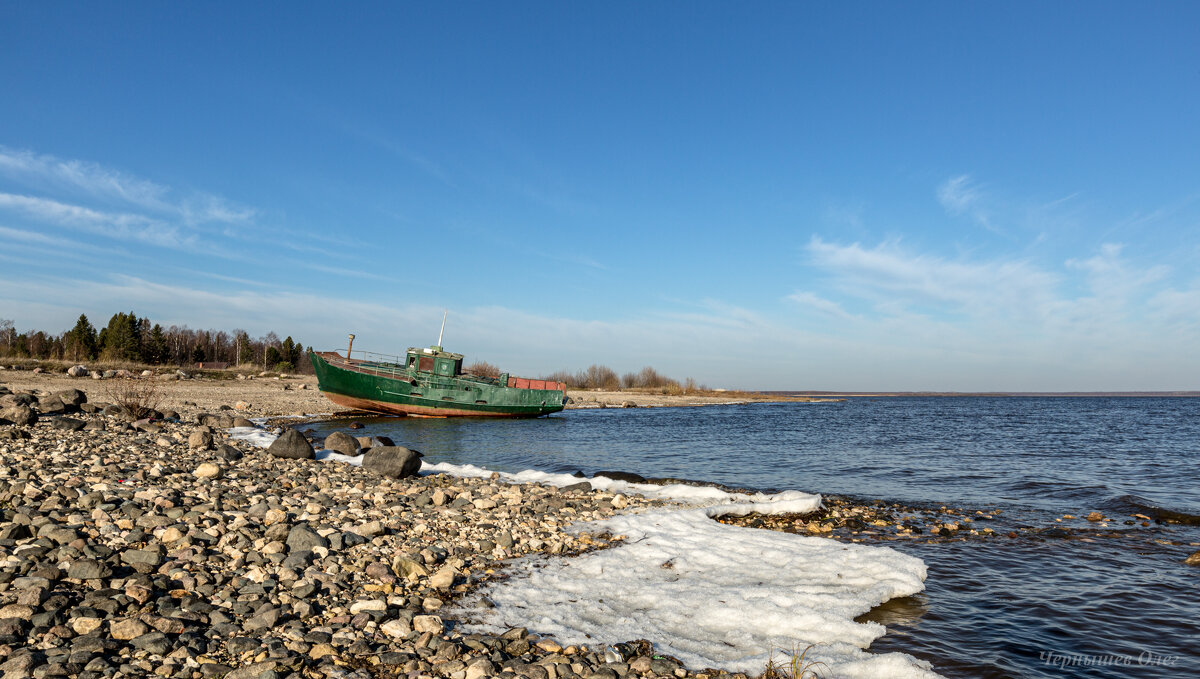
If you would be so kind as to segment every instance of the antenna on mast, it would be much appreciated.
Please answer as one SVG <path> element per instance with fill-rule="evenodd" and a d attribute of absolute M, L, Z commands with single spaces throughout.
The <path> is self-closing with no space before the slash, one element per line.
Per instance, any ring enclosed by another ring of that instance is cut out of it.
<path fill-rule="evenodd" d="M 439 338 L 437 344 L 440 351 L 442 345 L 442 340 L 444 332 L 446 317 L 448 313 L 448 310 L 444 310 L 443 320 L 442 322 L 441 329 L 439 332 Z"/>

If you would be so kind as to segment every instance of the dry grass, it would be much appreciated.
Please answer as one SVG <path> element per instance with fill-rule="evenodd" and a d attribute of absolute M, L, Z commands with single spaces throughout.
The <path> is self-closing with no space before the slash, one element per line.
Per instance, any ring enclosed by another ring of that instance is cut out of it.
<path fill-rule="evenodd" d="M 12 358 L 0 359 L 0 363 L 13 366 L 23 370 L 31 370 L 40 366 L 45 372 L 58 373 L 64 373 L 71 367 L 77 365 L 85 365 L 90 371 L 121 370 L 126 370 L 137 373 L 147 369 L 161 371 L 166 369 L 174 371 L 175 366 L 157 366 L 141 363 L 121 361 L 74 361 L 51 359 Z"/>
<path fill-rule="evenodd" d="M 814 647 L 811 645 L 801 650 L 798 645 L 793 648 L 792 654 L 784 654 L 786 659 L 778 662 L 775 658 L 773 649 L 764 672 L 758 679 L 821 679 L 830 670 L 825 663 L 818 661 L 806 661 L 807 653 Z"/>
<path fill-rule="evenodd" d="M 150 379 L 121 378 L 105 381 L 105 391 L 110 401 L 122 409 L 135 420 L 145 418 L 158 409 L 162 402 L 163 397 L 156 383 Z"/>

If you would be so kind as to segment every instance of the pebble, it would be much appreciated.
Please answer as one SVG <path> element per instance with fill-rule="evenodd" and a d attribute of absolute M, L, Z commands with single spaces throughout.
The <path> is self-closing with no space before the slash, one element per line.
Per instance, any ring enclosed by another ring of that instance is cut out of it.
<path fill-rule="evenodd" d="M 210 462 L 205 462 L 197 466 L 193 473 L 195 477 L 202 479 L 220 478 L 223 474 L 223 470 L 218 464 Z"/>
<path fill-rule="evenodd" d="M 71 416 L 86 426 L 61 428 L 40 415 L 38 394 L 30 394 L 23 425 L 0 424 L 0 667 L 5 677 L 60 676 L 270 677 L 366 679 L 369 667 L 386 667 L 411 677 L 482 678 L 515 672 L 526 679 L 574 679 L 608 671 L 604 655 L 582 647 L 568 647 L 524 629 L 500 635 L 466 634 L 440 613 L 465 590 L 502 574 L 502 560 L 535 553 L 577 553 L 602 546 L 603 542 L 562 530 L 571 521 L 609 518 L 620 504 L 636 509 L 657 503 L 635 496 L 614 496 L 582 484 L 566 489 L 433 475 L 396 478 L 349 465 L 315 462 L 305 437 L 296 431 L 282 457 L 227 438 L 231 415 L 189 412 L 188 417 L 130 422 L 118 410 L 82 400 Z M 368 440 L 372 449 L 387 451 L 392 441 Z"/>

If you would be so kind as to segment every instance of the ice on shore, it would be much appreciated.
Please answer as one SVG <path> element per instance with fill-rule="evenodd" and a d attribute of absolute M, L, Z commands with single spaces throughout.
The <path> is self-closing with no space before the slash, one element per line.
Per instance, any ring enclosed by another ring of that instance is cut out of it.
<path fill-rule="evenodd" d="M 675 656 L 692 669 L 717 668 L 759 675 L 771 657 L 781 661 L 784 652 L 809 648 L 804 660 L 825 663 L 821 676 L 854 679 L 933 679 L 938 677 L 925 662 L 901 653 L 872 654 L 864 650 L 887 631 L 880 623 L 856 623 L 853 619 L 886 601 L 923 591 L 926 569 L 923 561 L 888 548 L 841 543 L 834 540 L 724 525 L 712 519 L 724 515 L 807 513 L 820 507 L 820 496 L 794 491 L 775 494 L 739 494 L 704 486 L 645 484 L 528 470 L 516 473 L 497 472 L 504 482 L 567 486 L 586 481 L 599 490 L 688 503 L 686 508 L 664 508 L 571 526 L 575 532 L 606 532 L 626 538 L 615 547 L 570 558 L 531 557 L 513 561 L 506 570 L 508 577 L 476 592 L 449 613 L 464 621 L 465 628 L 497 632 L 523 626 L 567 644 L 599 645 L 641 639 L 652 641 L 658 653 Z M 422 473 L 442 473 L 464 477 L 490 477 L 495 471 L 472 465 L 434 463 L 422 465 Z M 231 435 L 265 447 L 276 437 L 264 432 L 231 430 Z M 361 465 L 361 458 L 318 449 L 316 458 Z"/>
<path fill-rule="evenodd" d="M 257 447 L 266 448 L 278 438 L 278 435 L 268 430 L 255 427 L 235 427 L 228 429 L 230 439 L 245 441 Z"/>
<path fill-rule="evenodd" d="M 539 557 L 520 560 L 507 569 L 509 577 L 479 592 L 454 613 L 472 621 L 468 629 L 499 631 L 520 625 L 555 637 L 562 643 L 589 644 L 645 639 L 654 643 L 657 652 L 675 656 L 693 669 L 711 667 L 759 674 L 772 654 L 812 646 L 805 659 L 825 662 L 834 677 L 936 677 L 925 663 L 902 654 L 870 654 L 861 650 L 886 632 L 882 624 L 854 622 L 854 618 L 887 600 L 920 592 L 927 572 L 922 561 L 887 548 L 845 544 L 833 540 L 723 525 L 710 517 L 744 507 L 728 506 L 656 510 L 573 526 L 574 530 L 607 531 L 626 538 L 619 546 L 568 559 Z M 493 607 L 479 606 L 479 597 L 486 597 Z M 770 502 L 757 505 L 756 511 L 770 510 Z"/>
<path fill-rule="evenodd" d="M 508 578 L 467 599 L 457 614 L 476 621 L 467 628 L 496 631 L 522 626 L 557 637 L 560 642 L 589 645 L 643 639 L 654 642 L 657 652 L 673 655 L 694 669 L 712 667 L 758 675 L 773 653 L 809 648 L 805 661 L 823 661 L 834 678 L 937 678 L 925 662 L 900 653 L 872 654 L 863 651 L 887 630 L 877 623 L 856 623 L 853 619 L 887 600 L 922 592 L 927 571 L 922 561 L 888 548 L 846 544 L 829 539 L 730 526 L 711 520 L 726 515 L 809 513 L 820 507 L 821 496 L 794 491 L 772 494 L 744 494 L 682 484 L 657 485 L 531 471 L 498 474 L 506 482 L 568 486 L 585 480 L 597 489 L 690 503 L 689 509 L 668 508 L 572 526 L 571 531 L 606 532 L 626 536 L 622 545 L 568 559 L 540 557 L 520 560 L 507 569 Z M 423 466 L 427 470 L 461 476 L 488 477 L 493 472 L 476 466 L 442 463 Z M 492 607 L 479 606 L 479 598 L 486 597 Z"/>

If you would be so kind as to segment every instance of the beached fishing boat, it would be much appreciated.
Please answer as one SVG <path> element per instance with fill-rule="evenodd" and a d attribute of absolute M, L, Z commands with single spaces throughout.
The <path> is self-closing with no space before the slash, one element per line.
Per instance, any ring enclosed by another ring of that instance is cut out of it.
<path fill-rule="evenodd" d="M 537 417 L 562 410 L 566 401 L 565 384 L 557 382 L 519 378 L 503 372 L 496 378 L 463 373 L 461 354 L 444 351 L 440 345 L 423 348 L 408 348 L 405 358 L 363 352 L 352 357 L 352 334 L 345 358 L 336 352 L 311 352 L 309 357 L 314 367 L 321 392 L 332 402 L 344 407 L 386 414 L 432 417 Z"/>

